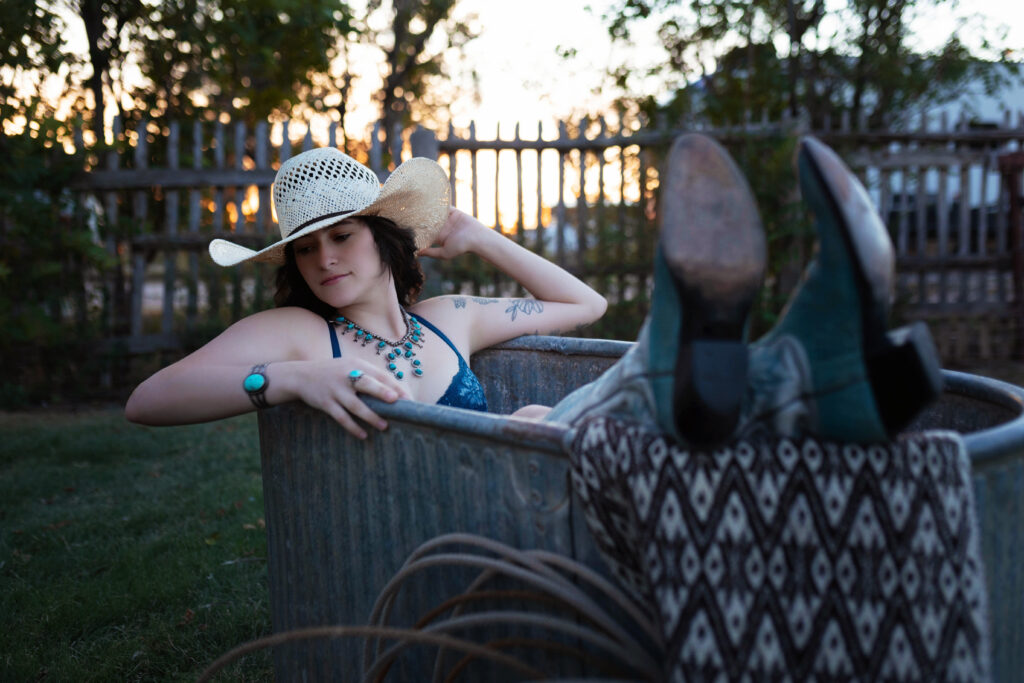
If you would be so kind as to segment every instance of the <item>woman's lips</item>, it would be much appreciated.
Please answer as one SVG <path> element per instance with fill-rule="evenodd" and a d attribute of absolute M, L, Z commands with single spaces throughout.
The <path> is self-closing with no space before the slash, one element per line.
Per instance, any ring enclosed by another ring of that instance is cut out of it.
<path fill-rule="evenodd" d="M 332 276 L 321 281 L 321 286 L 326 286 L 335 283 L 339 281 L 343 278 L 347 276 L 347 274 L 342 274 L 338 275 Z"/>

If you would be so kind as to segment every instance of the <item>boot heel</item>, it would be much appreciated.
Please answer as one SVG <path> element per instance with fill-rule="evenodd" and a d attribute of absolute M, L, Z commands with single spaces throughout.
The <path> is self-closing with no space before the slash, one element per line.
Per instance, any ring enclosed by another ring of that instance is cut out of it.
<path fill-rule="evenodd" d="M 748 349 L 742 340 L 718 340 L 696 339 L 688 345 L 681 345 L 676 367 L 680 376 L 676 378 L 674 403 L 678 428 L 695 446 L 713 445 L 734 432 L 740 416 L 742 401 L 747 382 Z"/>
<path fill-rule="evenodd" d="M 887 347 L 867 357 L 867 369 L 870 382 L 879 413 L 886 430 L 890 436 L 897 434 L 927 405 L 941 394 L 943 382 L 938 355 L 927 325 L 922 322 L 916 323 L 887 332 Z"/>

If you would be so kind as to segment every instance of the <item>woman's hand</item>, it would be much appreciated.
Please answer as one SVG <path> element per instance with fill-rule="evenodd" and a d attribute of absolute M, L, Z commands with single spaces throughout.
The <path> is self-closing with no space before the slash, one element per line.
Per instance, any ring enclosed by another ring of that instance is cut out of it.
<path fill-rule="evenodd" d="M 502 235 L 499 231 L 489 229 L 476 219 L 453 207 L 436 240 L 437 246 L 422 250 L 421 254 L 443 258 L 452 258 L 462 253 L 471 252 L 512 278 L 532 295 L 534 299 L 511 299 L 451 296 L 428 299 L 415 305 L 414 312 L 422 314 L 443 329 L 457 347 L 470 354 L 503 341 L 525 334 L 549 334 L 567 331 L 598 319 L 607 309 L 607 301 L 585 283 L 564 269 Z"/>
<path fill-rule="evenodd" d="M 475 251 L 481 233 L 493 232 L 474 217 L 454 207 L 450 207 L 446 222 L 435 239 L 435 245 L 418 251 L 419 255 L 448 260 L 465 253 Z"/>
<path fill-rule="evenodd" d="M 291 367 L 280 367 L 286 387 L 305 403 L 328 414 L 350 433 L 360 439 L 367 439 L 367 434 L 353 418 L 355 417 L 380 430 L 387 429 L 387 422 L 371 410 L 357 394 L 372 396 L 390 403 L 402 398 L 410 398 L 409 394 L 394 377 L 375 364 L 359 359 L 329 359 L 314 361 L 299 361 L 273 364 L 268 367 L 272 386 L 274 365 Z M 352 372 L 358 373 L 358 379 L 352 380 Z"/>

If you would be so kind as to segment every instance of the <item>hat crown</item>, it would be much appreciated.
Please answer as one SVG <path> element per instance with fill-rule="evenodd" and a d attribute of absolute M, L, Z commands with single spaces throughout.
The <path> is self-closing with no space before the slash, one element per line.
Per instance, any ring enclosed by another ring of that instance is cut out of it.
<path fill-rule="evenodd" d="M 380 194 L 380 185 L 376 175 L 365 166 L 333 147 L 323 147 L 304 152 L 286 161 L 275 176 L 273 198 L 282 239 L 312 222 L 335 215 L 341 220 L 345 214 L 359 211 L 376 201 Z"/>

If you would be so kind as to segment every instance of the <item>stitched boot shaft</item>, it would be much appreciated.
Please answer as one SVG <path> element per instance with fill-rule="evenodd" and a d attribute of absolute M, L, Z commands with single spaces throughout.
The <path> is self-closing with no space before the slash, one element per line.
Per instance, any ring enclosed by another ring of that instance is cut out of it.
<path fill-rule="evenodd" d="M 673 400 L 676 358 L 675 341 L 679 339 L 682 316 L 686 314 L 681 308 L 681 301 L 659 246 L 656 252 L 654 262 L 654 282 L 651 311 L 648 317 L 648 335 L 644 341 L 647 379 L 653 401 L 652 406 L 655 421 L 662 431 L 678 441 L 681 437 L 676 425 Z"/>
<path fill-rule="evenodd" d="M 574 424 L 593 414 L 613 415 L 640 423 L 653 430 L 659 427 L 655 420 L 656 409 L 648 376 L 647 352 L 649 347 L 647 342 L 651 321 L 649 316 L 641 328 L 636 342 L 615 364 L 595 380 L 575 390 L 559 401 L 545 417 L 546 421 Z"/>

